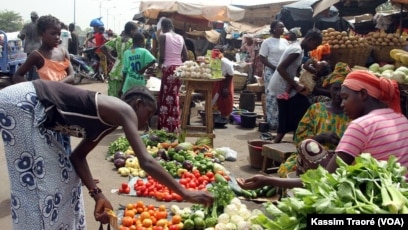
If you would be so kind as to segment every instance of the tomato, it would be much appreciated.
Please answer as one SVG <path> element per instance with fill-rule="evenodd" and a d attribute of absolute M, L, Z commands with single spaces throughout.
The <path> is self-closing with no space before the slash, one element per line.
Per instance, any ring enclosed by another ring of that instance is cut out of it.
<path fill-rule="evenodd" d="M 144 181 L 141 179 L 137 179 L 136 183 L 134 184 L 139 185 L 144 185 Z"/>
<path fill-rule="evenodd" d="M 155 216 L 158 220 L 162 219 L 166 219 L 168 215 L 167 212 L 168 211 L 159 211 L 157 212 L 156 212 Z"/>
<path fill-rule="evenodd" d="M 131 193 L 130 192 L 130 187 L 128 187 L 123 189 L 122 188 L 122 193 L 127 194 Z"/>
<path fill-rule="evenodd" d="M 169 230 L 179 230 L 178 225 L 171 225 L 170 227 L 169 225 Z"/>
<path fill-rule="evenodd" d="M 172 199 L 176 201 L 181 202 L 184 200 L 183 197 L 176 193 L 172 193 L 171 196 L 172 194 Z"/>
<path fill-rule="evenodd" d="M 123 182 L 125 183 L 122 183 L 121 188 L 123 188 L 124 189 L 129 187 L 127 183 Z"/>
<path fill-rule="evenodd" d="M 207 177 L 209 178 L 213 178 L 214 177 L 214 173 L 210 171 L 209 170 L 206 174 Z"/>
<path fill-rule="evenodd" d="M 188 185 L 189 188 L 196 188 L 197 186 L 197 185 L 194 181 L 190 181 Z"/>
<path fill-rule="evenodd" d="M 149 218 L 145 219 L 142 221 L 142 226 L 148 228 L 152 226 L 152 224 L 153 224 L 151 219 Z"/>
<path fill-rule="evenodd" d="M 133 218 L 135 215 L 136 214 L 134 210 L 132 209 L 127 209 L 126 211 L 125 209 L 124 216 L 128 216 Z"/>
<path fill-rule="evenodd" d="M 129 216 L 124 216 L 121 221 L 122 225 L 126 227 L 131 227 L 129 226 L 133 225 L 133 218 Z"/>
<path fill-rule="evenodd" d="M 206 188 L 206 185 L 202 184 L 200 184 L 197 188 L 198 190 L 202 190 Z"/>
<path fill-rule="evenodd" d="M 181 178 L 179 181 L 180 184 L 182 185 L 186 185 L 188 182 L 186 178 Z"/>
<path fill-rule="evenodd" d="M 155 226 L 154 225 L 153 230 L 164 230 L 164 228 L 160 226 Z"/>
<path fill-rule="evenodd" d="M 166 209 L 167 209 L 165 205 L 160 205 L 158 208 L 159 211 L 166 211 Z"/>
<path fill-rule="evenodd" d="M 156 192 L 155 196 L 156 198 L 156 200 L 162 201 L 164 199 L 164 195 L 163 192 Z"/>
<path fill-rule="evenodd" d="M 175 225 L 173 224 L 178 224 L 182 222 L 182 217 L 179 215 L 174 215 L 171 220 L 172 224 Z"/>
<path fill-rule="evenodd" d="M 172 201 L 173 199 L 171 194 L 167 193 L 166 194 L 165 192 L 164 197 L 163 199 L 168 202 Z"/>
<path fill-rule="evenodd" d="M 150 213 L 146 211 L 145 211 L 141 213 L 139 217 L 142 222 L 144 221 L 142 220 L 149 219 L 150 219 Z"/>

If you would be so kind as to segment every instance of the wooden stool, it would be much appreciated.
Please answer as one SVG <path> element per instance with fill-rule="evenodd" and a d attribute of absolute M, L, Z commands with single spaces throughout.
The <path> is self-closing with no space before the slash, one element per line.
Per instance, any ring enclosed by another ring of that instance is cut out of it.
<path fill-rule="evenodd" d="M 223 80 L 223 78 L 218 79 L 185 79 L 186 91 L 183 108 L 182 115 L 181 131 L 185 132 L 186 137 L 209 137 L 213 146 L 213 139 L 215 138 L 213 118 L 212 103 L 212 96 L 213 84 L 217 81 Z M 192 96 L 194 91 L 201 91 L 205 99 L 205 112 L 206 126 L 196 126 L 188 125 L 190 110 L 190 105 L 192 100 Z"/>
<path fill-rule="evenodd" d="M 286 161 L 286 160 L 292 153 L 297 151 L 296 146 L 292 143 L 275 143 L 273 144 L 267 144 L 263 145 L 262 153 L 263 159 L 262 171 L 263 173 L 276 172 L 278 168 L 278 167 L 267 168 L 267 164 L 268 160 L 272 160 L 272 162 L 277 162 L 281 163 Z"/>

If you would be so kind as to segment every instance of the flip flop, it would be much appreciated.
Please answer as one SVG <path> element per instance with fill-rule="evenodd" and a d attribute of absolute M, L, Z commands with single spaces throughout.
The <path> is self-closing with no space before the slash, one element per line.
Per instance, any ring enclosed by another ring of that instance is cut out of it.
<path fill-rule="evenodd" d="M 272 134 L 268 132 L 263 132 L 265 133 L 261 133 L 260 138 L 263 140 L 273 140 L 275 138 Z"/>

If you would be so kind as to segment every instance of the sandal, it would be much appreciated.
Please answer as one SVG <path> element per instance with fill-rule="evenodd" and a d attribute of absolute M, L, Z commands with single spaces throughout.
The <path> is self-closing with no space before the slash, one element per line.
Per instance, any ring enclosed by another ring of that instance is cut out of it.
<path fill-rule="evenodd" d="M 272 134 L 268 132 L 263 132 L 265 133 L 261 133 L 260 138 L 260 139 L 265 140 L 273 140 L 275 138 Z"/>

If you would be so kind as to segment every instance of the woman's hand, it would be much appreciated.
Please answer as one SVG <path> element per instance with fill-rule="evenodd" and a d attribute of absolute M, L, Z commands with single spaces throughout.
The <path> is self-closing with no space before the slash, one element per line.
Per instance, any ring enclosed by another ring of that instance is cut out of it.
<path fill-rule="evenodd" d="M 99 198 L 94 200 L 96 200 L 96 202 L 94 211 L 94 215 L 95 219 L 103 224 L 105 224 L 109 223 L 109 217 L 108 212 L 107 214 L 105 210 L 106 208 L 112 210 L 113 210 L 113 208 L 110 202 L 105 198 L 103 194 L 98 194 Z"/>
<path fill-rule="evenodd" d="M 339 143 L 340 139 L 340 137 L 334 132 L 326 132 L 319 134 L 315 136 L 314 140 L 315 140 L 321 144 L 327 143 L 337 145 Z"/>
<path fill-rule="evenodd" d="M 214 201 L 214 197 L 209 193 L 205 191 L 193 191 L 187 190 L 183 198 L 188 202 L 202 204 L 206 206 L 210 206 Z"/>
<path fill-rule="evenodd" d="M 244 189 L 248 189 L 251 190 L 259 188 L 265 186 L 266 177 L 264 175 L 260 175 L 260 174 L 247 179 L 239 178 L 237 178 L 237 182 L 240 187 Z"/>

